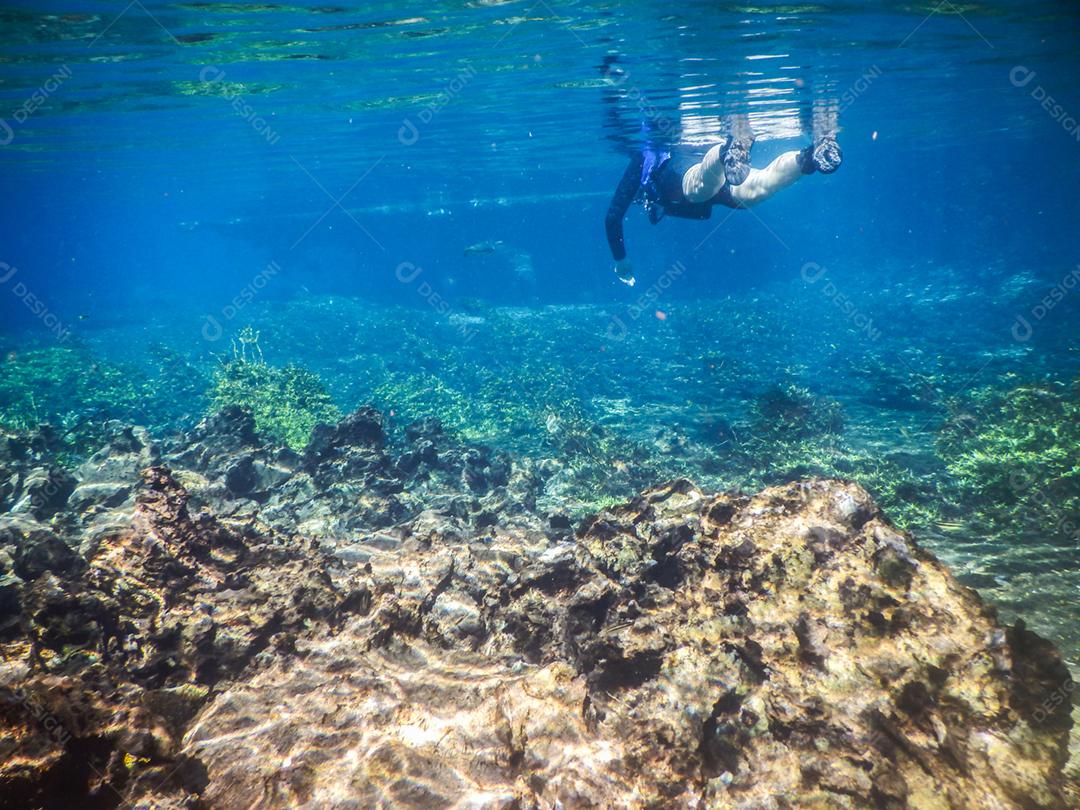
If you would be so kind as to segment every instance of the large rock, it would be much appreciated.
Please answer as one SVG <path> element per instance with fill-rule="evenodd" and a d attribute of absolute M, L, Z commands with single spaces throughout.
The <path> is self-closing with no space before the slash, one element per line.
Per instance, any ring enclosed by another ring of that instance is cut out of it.
<path fill-rule="evenodd" d="M 20 495 L 10 508 L 10 512 L 27 514 L 38 520 L 46 520 L 61 511 L 65 506 L 68 498 L 76 486 L 76 479 L 62 467 L 51 465 L 32 469 L 26 473 L 19 485 Z"/>
<path fill-rule="evenodd" d="M 756 496 L 707 495 L 683 480 L 657 488 L 574 528 L 565 515 L 535 512 L 542 473 L 528 462 L 454 441 L 432 420 L 411 425 L 397 448 L 385 435 L 378 413 L 365 409 L 320 430 L 303 456 L 260 445 L 243 411 L 225 411 L 159 455 L 143 433 L 123 431 L 81 471 L 67 506 L 0 516 L 0 807 L 421 808 L 1017 808 L 1080 806 L 1064 776 L 1072 682 L 1054 647 L 1019 625 L 1007 628 L 936 560 L 884 519 L 865 492 L 849 482 L 813 481 L 767 490 Z M 56 464 L 48 452 L 19 449 L 4 462 L 12 472 L 9 509 Z"/>
<path fill-rule="evenodd" d="M 0 515 L 0 549 L 6 550 L 13 562 L 12 571 L 23 580 L 33 580 L 49 570 L 62 574 L 70 574 L 79 568 L 81 561 L 71 549 L 47 526 L 24 515 L 14 514 Z"/>
<path fill-rule="evenodd" d="M 116 807 L 123 790 L 142 791 L 140 779 L 167 783 L 163 791 L 179 779 L 178 795 L 185 795 L 199 785 L 199 763 L 188 770 L 179 749 L 184 729 L 217 683 L 237 678 L 262 655 L 269 657 L 292 650 L 296 636 L 318 623 L 324 633 L 363 600 L 331 582 L 328 560 L 311 547 L 276 544 L 272 538 L 231 531 L 209 514 L 190 511 L 188 494 L 166 468 L 152 467 L 143 472 L 136 505 L 127 529 L 102 541 L 75 576 L 65 563 L 49 565 L 50 541 L 40 540 L 30 548 L 47 550 L 13 559 L 13 584 L 34 578 L 16 589 L 0 576 L 0 605 L 10 609 L 15 598 L 23 635 L 0 634 L 0 807 Z"/>
<path fill-rule="evenodd" d="M 63 448 L 63 444 L 57 431 L 46 424 L 31 433 L 17 435 L 0 432 L 0 513 L 17 512 L 28 514 L 35 519 L 47 519 L 61 509 L 75 481 L 56 461 Z"/>
<path fill-rule="evenodd" d="M 1070 724 L 1068 708 L 1053 696 L 1072 685 L 1059 656 L 1022 628 L 1007 629 L 938 562 L 882 519 L 864 491 L 851 484 L 817 481 L 766 491 L 753 498 L 709 497 L 683 482 L 645 493 L 631 504 L 588 521 L 574 545 L 550 547 L 534 536 L 500 532 L 463 538 L 450 531 L 402 532 L 403 544 L 369 556 L 371 610 L 336 636 L 309 636 L 297 644 L 298 658 L 285 657 L 218 696 L 196 719 L 185 739 L 185 753 L 205 765 L 208 781 L 204 796 L 214 807 L 401 807 L 1027 808 L 1067 806 L 1061 772 Z"/>
<path fill-rule="evenodd" d="M 145 428 L 113 424 L 109 441 L 81 465 L 76 472 L 78 483 L 69 497 L 67 506 L 72 511 L 82 516 L 84 521 L 91 520 L 102 512 L 124 505 L 133 506 L 134 493 L 139 482 L 139 475 L 142 470 L 159 462 L 160 451 Z"/>

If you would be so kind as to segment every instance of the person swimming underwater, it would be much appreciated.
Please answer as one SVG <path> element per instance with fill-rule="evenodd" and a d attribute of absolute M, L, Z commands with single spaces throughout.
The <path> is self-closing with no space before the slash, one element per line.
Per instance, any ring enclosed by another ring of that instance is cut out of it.
<path fill-rule="evenodd" d="M 704 220 L 709 218 L 715 204 L 735 209 L 753 207 L 805 176 L 814 173 L 831 174 L 841 166 L 842 153 L 835 137 L 835 120 L 825 127 L 815 126 L 814 142 L 803 149 L 784 153 L 761 170 L 750 167 L 750 152 L 755 138 L 745 116 L 728 118 L 730 132 L 724 141 L 714 146 L 699 160 L 674 154 L 672 150 L 655 147 L 648 143 L 633 154 L 610 203 L 605 220 L 606 237 L 615 263 L 615 272 L 621 281 L 631 286 L 635 283 L 632 266 L 627 257 L 623 231 L 623 220 L 631 205 L 636 202 L 644 207 L 652 224 L 656 224 L 665 216 Z M 603 70 L 611 70 L 611 62 L 606 60 Z"/>

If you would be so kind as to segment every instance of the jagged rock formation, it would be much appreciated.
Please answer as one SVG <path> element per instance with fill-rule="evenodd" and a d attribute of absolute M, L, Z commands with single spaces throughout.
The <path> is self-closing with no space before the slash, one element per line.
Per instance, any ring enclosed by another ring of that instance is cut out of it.
<path fill-rule="evenodd" d="M 602 807 L 655 808 L 1065 808 L 1076 799 L 1065 779 L 1072 682 L 1054 647 L 1020 626 L 1007 628 L 936 560 L 891 526 L 858 485 L 813 480 L 745 496 L 704 494 L 685 481 L 668 483 L 572 528 L 564 516 L 535 514 L 536 471 L 500 453 L 458 445 L 430 421 L 411 427 L 401 448 L 389 448 L 378 412 L 364 408 L 335 426 L 319 428 L 303 455 L 260 446 L 243 411 L 223 412 L 174 445 L 158 449 L 144 432 L 125 429 L 69 481 L 51 469 L 46 454 L 10 442 L 0 461 L 5 509 L 0 526 L 0 806 L 20 807 L 505 808 Z"/>

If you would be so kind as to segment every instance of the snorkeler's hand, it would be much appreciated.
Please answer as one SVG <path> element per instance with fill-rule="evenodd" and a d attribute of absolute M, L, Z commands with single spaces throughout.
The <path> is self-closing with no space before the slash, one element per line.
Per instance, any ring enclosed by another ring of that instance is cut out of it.
<path fill-rule="evenodd" d="M 620 281 L 630 286 L 634 286 L 635 282 L 632 266 L 628 259 L 624 259 L 617 261 L 614 270 Z"/>

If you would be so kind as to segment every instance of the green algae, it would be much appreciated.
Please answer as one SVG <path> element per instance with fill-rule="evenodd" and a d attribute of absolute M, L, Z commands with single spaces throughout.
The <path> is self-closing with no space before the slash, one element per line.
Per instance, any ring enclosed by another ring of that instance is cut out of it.
<path fill-rule="evenodd" d="M 1058 540 L 1075 540 L 1080 534 L 1080 377 L 1070 384 L 1048 383 L 1021 385 L 1003 392 L 994 388 L 979 389 L 946 422 L 939 433 L 938 446 L 952 480 L 952 496 L 971 519 L 995 531 L 1014 532 Z"/>
<path fill-rule="evenodd" d="M 160 428 L 174 424 L 184 416 L 184 407 L 197 406 L 201 388 L 205 387 L 198 375 L 179 354 L 163 347 L 151 348 L 155 373 L 151 375 L 139 368 L 107 362 L 81 346 L 51 346 L 7 353 L 0 362 L 0 428 L 13 431 L 33 431 L 47 424 L 54 428 L 64 448 L 59 457 L 66 463 L 73 464 L 99 448 L 109 435 L 107 423 L 114 420 Z"/>
<path fill-rule="evenodd" d="M 342 416 L 318 375 L 298 365 L 292 364 L 276 368 L 261 361 L 249 361 L 238 357 L 222 364 L 216 371 L 209 396 L 210 408 L 215 411 L 230 406 L 239 406 L 252 412 L 256 430 L 265 439 L 283 444 L 298 452 L 305 447 L 316 424 L 336 422 Z"/>
<path fill-rule="evenodd" d="M 829 398 L 817 396 L 808 389 L 789 384 L 783 385 L 777 384 L 768 389 L 756 399 L 753 405 L 751 425 L 754 439 L 770 442 L 795 440 L 842 433 L 844 422 L 842 408 L 839 402 Z"/>

